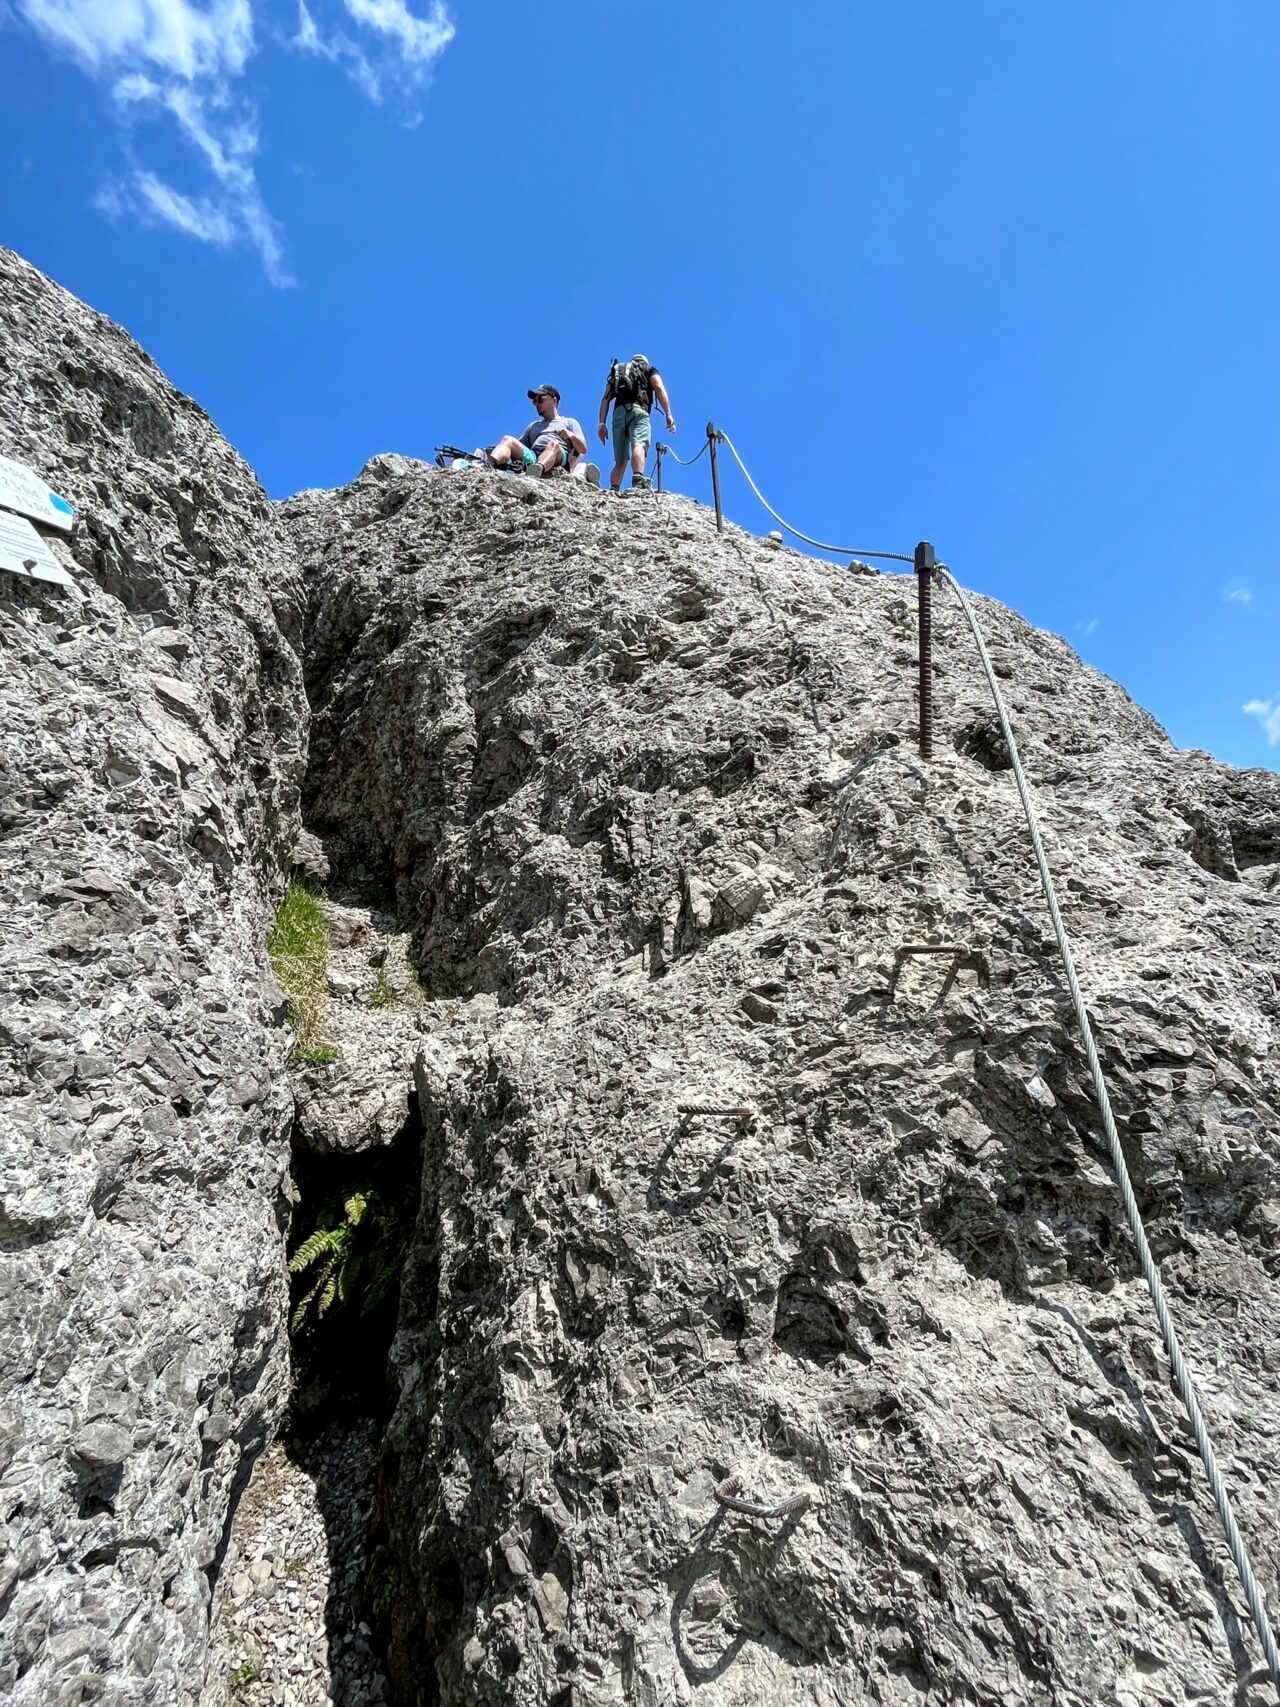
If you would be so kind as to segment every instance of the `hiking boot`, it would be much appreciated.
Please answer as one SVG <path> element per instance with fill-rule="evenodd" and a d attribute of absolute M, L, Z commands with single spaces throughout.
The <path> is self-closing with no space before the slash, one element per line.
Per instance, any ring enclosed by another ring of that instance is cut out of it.
<path fill-rule="evenodd" d="M 633 475 L 632 484 L 633 490 L 637 490 L 646 491 L 651 489 L 651 482 L 648 476 L 641 475 Z"/>
<path fill-rule="evenodd" d="M 584 478 L 589 485 L 599 488 L 601 484 L 601 472 L 599 467 L 589 461 L 585 466 Z"/>
<path fill-rule="evenodd" d="M 536 461 L 526 466 L 524 472 L 529 478 L 536 479 L 543 479 L 545 472 L 543 465 Z"/>

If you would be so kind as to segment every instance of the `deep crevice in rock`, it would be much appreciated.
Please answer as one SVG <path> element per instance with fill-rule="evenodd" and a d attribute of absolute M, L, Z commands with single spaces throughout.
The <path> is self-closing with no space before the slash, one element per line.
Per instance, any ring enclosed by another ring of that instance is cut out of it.
<path fill-rule="evenodd" d="M 335 1297 L 321 1314 L 319 1295 L 291 1336 L 294 1378 L 288 1431 L 291 1437 L 305 1436 L 320 1421 L 346 1420 L 359 1416 L 384 1417 L 387 1403 L 386 1366 L 399 1300 L 398 1275 L 393 1281 L 382 1271 L 397 1246 L 401 1255 L 412 1228 L 418 1201 L 422 1126 L 416 1095 L 410 1095 L 407 1121 L 393 1145 L 324 1156 L 295 1144 L 293 1167 L 296 1207 L 288 1243 L 291 1264 L 302 1246 L 326 1220 L 345 1225 L 344 1206 L 360 1195 L 369 1206 L 353 1233 L 349 1297 L 342 1298 L 342 1262 L 334 1271 Z M 292 1274 L 290 1307 L 292 1320 L 314 1286 L 317 1264 Z M 386 1238 L 360 1238 L 370 1216 L 381 1216 L 388 1227 Z"/>
<path fill-rule="evenodd" d="M 219 1562 L 221 1613 L 205 1699 L 209 1707 L 229 1696 L 246 1707 L 279 1699 L 285 1683 L 323 1687 L 336 1707 L 362 1707 L 388 1698 L 384 1656 L 378 1636 L 370 1519 L 389 1403 L 388 1354 L 399 1308 L 399 1268 L 417 1211 L 422 1135 L 417 1099 L 411 1094 L 404 1127 L 391 1145 L 325 1154 L 309 1149 L 295 1130 L 293 1164 L 294 1214 L 286 1245 L 292 1262 L 319 1228 L 345 1228 L 351 1237 L 338 1265 L 325 1271 L 323 1258 L 291 1273 L 290 1304 L 293 1381 L 289 1413 L 279 1439 L 256 1459 L 238 1498 Z M 276 1646 L 282 1623 L 289 1628 L 284 1649 Z M 351 1204 L 363 1205 L 358 1222 L 348 1219 Z M 331 1282 L 333 1292 L 322 1314 L 318 1307 Z M 384 1233 L 370 1225 L 380 1217 Z"/>

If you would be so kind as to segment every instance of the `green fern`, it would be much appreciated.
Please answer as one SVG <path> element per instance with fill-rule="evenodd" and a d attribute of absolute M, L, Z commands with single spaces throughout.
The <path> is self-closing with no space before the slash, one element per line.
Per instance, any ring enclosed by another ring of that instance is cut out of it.
<path fill-rule="evenodd" d="M 291 1318 L 292 1332 L 297 1333 L 311 1320 L 319 1321 L 336 1305 L 357 1307 L 365 1315 L 387 1296 L 398 1273 L 406 1238 L 402 1216 L 372 1189 L 353 1191 L 344 1199 L 340 1214 L 335 1210 L 323 1211 L 320 1225 L 303 1240 L 289 1261 L 289 1269 L 295 1276 L 310 1272 L 311 1285 L 294 1308 Z"/>

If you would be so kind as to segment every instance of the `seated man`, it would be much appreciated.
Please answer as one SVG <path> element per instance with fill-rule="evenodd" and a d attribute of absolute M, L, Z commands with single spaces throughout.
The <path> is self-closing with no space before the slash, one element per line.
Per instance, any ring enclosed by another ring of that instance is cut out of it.
<path fill-rule="evenodd" d="M 527 392 L 539 416 L 518 438 L 507 434 L 493 448 L 490 454 L 491 465 L 499 469 L 513 464 L 537 479 L 557 469 L 568 469 L 586 450 L 586 440 L 579 422 L 574 418 L 561 416 L 559 412 L 560 394 L 554 386 L 545 384 Z"/>

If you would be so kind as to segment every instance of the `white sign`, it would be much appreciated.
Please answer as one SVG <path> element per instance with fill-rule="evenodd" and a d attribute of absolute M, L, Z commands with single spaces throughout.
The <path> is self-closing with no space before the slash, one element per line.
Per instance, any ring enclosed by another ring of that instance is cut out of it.
<path fill-rule="evenodd" d="M 28 520 L 0 511 L 0 569 L 29 580 L 34 579 L 45 581 L 74 590 L 76 584 Z"/>
<path fill-rule="evenodd" d="M 74 510 L 68 502 L 50 490 L 44 481 L 31 468 L 0 455 L 0 506 L 27 516 L 44 525 L 69 532 L 73 526 Z"/>

